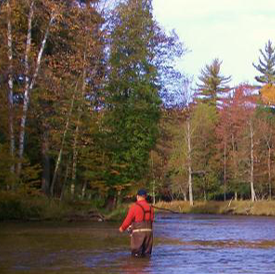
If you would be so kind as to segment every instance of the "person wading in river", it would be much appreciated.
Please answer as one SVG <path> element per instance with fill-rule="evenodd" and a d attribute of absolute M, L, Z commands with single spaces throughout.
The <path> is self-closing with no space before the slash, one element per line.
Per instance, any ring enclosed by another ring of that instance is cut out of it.
<path fill-rule="evenodd" d="M 133 205 L 132 205 L 128 213 L 119 230 L 121 233 L 130 227 L 132 232 L 131 237 L 131 248 L 132 256 L 139 257 L 150 256 L 152 251 L 153 241 L 153 228 L 152 228 L 154 217 L 154 211 L 152 207 L 146 202 L 147 192 L 143 189 L 138 191 L 136 198 L 137 198 L 137 202 Z"/>

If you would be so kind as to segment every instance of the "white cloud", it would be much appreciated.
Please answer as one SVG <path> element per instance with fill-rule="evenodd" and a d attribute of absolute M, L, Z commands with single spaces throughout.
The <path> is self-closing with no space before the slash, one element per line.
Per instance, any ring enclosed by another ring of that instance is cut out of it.
<path fill-rule="evenodd" d="M 232 75 L 234 84 L 245 81 L 254 82 L 254 77 L 258 73 L 253 67 L 251 62 L 258 62 L 259 53 L 259 49 L 264 48 L 265 44 L 269 39 L 275 43 L 275 0 L 178 0 L 154 0 L 154 13 L 158 22 L 167 29 L 175 29 L 181 39 L 192 52 L 186 56 L 179 66 L 184 69 L 186 73 L 195 75 L 199 74 L 200 69 L 217 57 L 223 60 L 222 71 L 224 75 Z"/>

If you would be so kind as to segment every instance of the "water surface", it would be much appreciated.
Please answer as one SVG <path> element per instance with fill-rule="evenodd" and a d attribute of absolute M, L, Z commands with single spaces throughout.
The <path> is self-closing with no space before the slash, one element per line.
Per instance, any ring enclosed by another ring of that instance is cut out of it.
<path fill-rule="evenodd" d="M 36 223 L 0 223 L 0 273 L 228 273 L 275 273 L 275 219 L 266 217 L 225 216 L 219 215 L 193 215 L 157 214 L 154 229 L 155 243 L 151 259 L 135 259 L 130 257 L 129 245 L 130 239 L 126 233 L 122 234 L 118 232 L 119 223 L 96 223 L 92 222 L 64 223 L 42 222 Z"/>

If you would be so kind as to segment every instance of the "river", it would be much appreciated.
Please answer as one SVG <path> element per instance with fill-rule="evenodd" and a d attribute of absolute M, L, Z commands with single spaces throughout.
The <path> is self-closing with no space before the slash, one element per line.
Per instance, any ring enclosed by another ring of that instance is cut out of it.
<path fill-rule="evenodd" d="M 30 222 L 26 223 L 6 222 L 0 223 L 0 273 L 228 273 L 275 273 L 275 218 L 266 217 L 202 215 L 157 214 L 154 229 L 155 244 L 153 249 L 153 253 L 150 259 L 139 259 L 131 258 L 129 248 L 129 237 L 126 232 L 121 235 L 118 231 L 119 223 L 109 223 L 80 222 L 76 223 L 62 222 Z"/>

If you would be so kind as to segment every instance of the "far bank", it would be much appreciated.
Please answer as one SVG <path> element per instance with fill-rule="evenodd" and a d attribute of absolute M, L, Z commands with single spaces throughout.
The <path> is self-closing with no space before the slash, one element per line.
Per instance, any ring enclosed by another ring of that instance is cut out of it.
<path fill-rule="evenodd" d="M 268 216 L 275 216 L 275 201 L 260 201 L 252 202 L 247 200 L 245 201 L 195 201 L 194 206 L 190 206 L 189 201 L 182 201 L 160 202 L 156 203 L 156 211 L 169 211 L 188 214 L 194 213 L 199 214 L 220 214 L 243 215 Z"/>
<path fill-rule="evenodd" d="M 117 205 L 115 209 L 97 205 L 91 200 L 66 200 L 50 199 L 40 194 L 30 194 L 15 192 L 0 192 L 0 221 L 10 220 L 25 221 L 41 221 L 45 220 L 74 221 L 78 222 L 83 221 L 99 222 L 106 221 L 122 221 L 125 217 L 129 208 L 132 203 L 125 203 Z M 258 201 L 253 203 L 250 201 L 195 201 L 194 206 L 190 206 L 188 201 L 173 201 L 169 202 L 159 201 L 154 206 L 156 212 L 160 211 L 164 211 L 187 214 L 217 214 L 238 215 L 275 216 L 275 201 Z"/>

